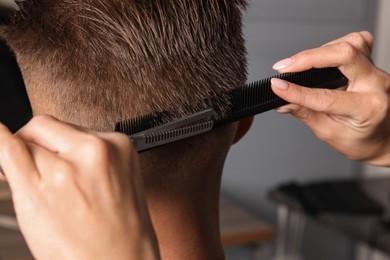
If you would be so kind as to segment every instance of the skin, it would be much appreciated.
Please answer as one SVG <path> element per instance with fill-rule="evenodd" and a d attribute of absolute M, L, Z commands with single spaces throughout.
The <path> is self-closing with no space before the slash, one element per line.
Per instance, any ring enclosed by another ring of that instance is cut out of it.
<path fill-rule="evenodd" d="M 12 135 L 4 125 L 0 125 L 0 163 L 6 176 L 12 191 L 14 205 L 19 225 L 31 251 L 36 259 L 159 259 L 159 254 L 156 238 L 150 220 L 143 189 L 138 162 L 138 155 L 125 135 L 113 133 L 98 133 L 63 123 L 49 116 L 37 116 L 16 134 Z"/>
<path fill-rule="evenodd" d="M 160 255 L 155 234 L 151 222 L 151 218 L 156 226 L 163 259 L 224 259 L 223 252 L 218 231 L 218 209 L 218 200 L 214 201 L 211 197 L 218 197 L 218 192 L 211 183 L 215 194 L 209 194 L 203 182 L 203 192 L 207 193 L 199 205 L 194 205 L 193 201 L 186 201 L 168 193 L 165 198 L 154 198 L 152 193 L 148 195 L 149 209 L 153 211 L 174 212 L 165 219 L 158 214 L 149 216 L 139 163 L 139 157 L 128 138 L 124 135 L 116 133 L 99 133 L 61 122 L 51 116 L 36 116 L 14 136 L 4 125 L 0 125 L 0 163 L 7 177 L 2 177 L 2 181 L 8 181 L 12 190 L 14 205 L 21 230 L 35 258 L 42 259 L 159 259 Z M 234 140 L 238 141 L 249 130 L 253 117 L 241 121 L 233 128 L 236 135 Z M 183 201 L 184 205 L 179 208 L 173 200 Z M 199 234 L 199 230 L 207 230 L 207 234 Z M 201 218 L 195 217 L 202 213 L 207 213 Z M 161 203 L 165 199 L 169 200 L 165 203 Z M 168 210 L 164 207 L 173 207 Z"/>
<path fill-rule="evenodd" d="M 35 257 L 39 259 L 151 259 L 159 257 L 156 240 L 151 226 L 138 166 L 138 158 L 128 139 L 120 134 L 105 134 L 93 132 L 63 123 L 46 116 L 38 116 L 14 136 L 4 126 L 0 126 L 0 161 L 11 187 L 19 224 Z M 388 96 L 390 85 L 389 75 L 374 66 L 370 58 L 372 37 L 367 31 L 349 35 L 319 48 L 302 52 L 292 57 L 289 66 L 276 68 L 281 72 L 301 71 L 314 67 L 337 66 L 351 81 L 345 89 L 336 91 L 307 89 L 290 83 L 274 81 L 273 89 L 279 96 L 294 104 L 278 110 L 283 113 L 291 113 L 311 127 L 317 136 L 350 158 L 378 165 L 390 165 Z M 194 248 L 205 250 L 183 250 L 183 256 L 189 252 L 198 253 L 197 258 L 207 258 L 210 249 L 217 248 L 215 256 L 222 250 L 218 235 L 213 233 L 211 240 L 213 246 L 202 245 L 195 239 L 189 241 L 180 231 L 170 239 L 171 229 L 188 230 L 188 222 L 175 222 L 170 216 L 168 220 L 154 219 L 158 227 L 168 229 L 159 231 L 161 242 L 166 249 L 163 253 L 166 257 L 178 256 L 182 247 L 192 243 Z M 166 197 L 168 203 L 162 204 L 160 198 L 153 198 L 152 191 L 149 196 L 151 210 L 159 211 L 176 197 Z M 235 141 L 242 137 L 251 124 L 251 118 L 239 123 Z M 163 212 L 171 212 L 178 215 L 177 219 L 194 216 L 185 210 L 180 212 L 173 208 Z M 216 211 L 212 200 L 209 212 Z M 212 223 L 211 228 L 216 227 L 216 223 Z M 202 237 L 210 237 L 208 233 Z"/>
<path fill-rule="evenodd" d="M 371 53 L 373 42 L 373 36 L 368 32 L 364 31 L 350 34 L 314 49 L 304 51 L 274 65 L 274 69 L 282 73 L 303 71 L 311 68 L 338 67 L 349 80 L 349 84 L 344 89 L 334 90 L 317 90 L 305 88 L 285 81 L 273 80 L 273 92 L 292 104 L 278 109 L 278 113 L 290 113 L 311 128 L 318 138 L 324 141 L 336 150 L 352 160 L 358 160 L 370 164 L 380 166 L 390 166 L 390 143 L 389 104 L 390 76 L 385 72 L 374 65 L 371 59 Z"/>
<path fill-rule="evenodd" d="M 160 165 L 157 171 L 155 166 L 148 167 L 154 160 L 150 158 L 144 158 L 145 152 L 140 156 L 143 173 L 151 173 L 151 183 L 145 180 L 145 189 L 150 212 L 159 243 L 162 259 L 225 259 L 220 237 L 219 222 L 219 202 L 221 175 L 227 152 L 233 142 L 244 136 L 250 125 L 251 119 L 241 121 L 237 124 L 233 124 L 214 129 L 211 136 L 204 135 L 195 137 L 203 144 L 214 137 L 215 141 L 205 146 L 201 156 L 186 157 L 178 166 L 175 173 L 169 172 L 170 166 L 169 161 L 162 157 L 156 158 Z M 167 157 L 178 158 L 181 152 L 177 145 L 172 148 L 168 145 L 164 151 Z M 142 164 L 143 159 L 149 164 Z M 225 138 L 215 138 L 221 135 Z"/>

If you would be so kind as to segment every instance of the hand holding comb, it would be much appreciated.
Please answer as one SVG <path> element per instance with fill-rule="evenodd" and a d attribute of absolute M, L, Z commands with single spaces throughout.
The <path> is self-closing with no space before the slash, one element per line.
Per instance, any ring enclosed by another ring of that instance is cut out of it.
<path fill-rule="evenodd" d="M 216 127 L 271 110 L 288 103 L 274 94 L 271 88 L 271 78 L 277 78 L 282 79 L 293 83 L 311 88 L 315 88 L 336 89 L 344 86 L 348 83 L 348 79 L 340 72 L 338 68 L 328 68 L 316 69 L 314 68 L 303 72 L 281 74 L 241 86 L 222 94 L 227 95 L 230 100 L 231 108 L 223 118 L 215 119 L 213 116 L 213 107 L 185 117 L 177 119 L 164 125 L 162 118 L 162 113 L 153 114 L 139 117 L 119 122 L 115 125 L 115 131 L 124 133 L 130 137 L 138 152 L 144 151 L 206 132 Z"/>

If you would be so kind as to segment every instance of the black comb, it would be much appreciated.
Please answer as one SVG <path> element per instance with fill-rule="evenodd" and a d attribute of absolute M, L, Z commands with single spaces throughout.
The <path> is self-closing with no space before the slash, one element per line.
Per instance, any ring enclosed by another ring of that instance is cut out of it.
<path fill-rule="evenodd" d="M 330 68 L 318 69 L 314 68 L 309 70 L 297 73 L 289 73 L 281 74 L 254 82 L 238 88 L 234 89 L 228 94 L 231 98 L 231 110 L 228 112 L 226 117 L 215 122 L 215 126 L 217 126 L 242 119 L 246 117 L 259 114 L 289 103 L 279 97 L 272 91 L 271 84 L 271 78 L 277 78 L 282 79 L 299 85 L 311 88 L 316 88 L 335 89 L 344 86 L 348 83 L 348 79 L 342 74 L 338 68 Z"/>
<path fill-rule="evenodd" d="M 173 123 L 164 124 L 163 118 L 168 118 L 176 113 L 170 112 L 162 112 L 126 120 L 122 122 L 118 122 L 115 127 L 115 131 L 124 133 L 130 136 L 135 144 L 138 151 L 143 151 L 138 149 L 134 139 L 141 143 L 145 143 L 148 137 L 148 150 L 160 145 L 159 138 L 164 139 L 163 145 L 165 144 L 208 131 L 215 127 L 261 113 L 278 107 L 288 103 L 273 93 L 271 86 L 271 78 L 277 78 L 282 79 L 293 83 L 311 88 L 319 88 L 334 89 L 342 87 L 348 83 L 348 79 L 340 72 L 338 68 L 324 68 L 320 69 L 312 69 L 302 72 L 281 74 L 271 77 L 236 88 L 226 93 L 221 93 L 221 95 L 227 95 L 230 100 L 230 108 L 224 117 L 217 119 L 212 119 L 212 111 L 217 110 L 212 107 L 210 109 L 173 121 L 176 125 L 179 121 L 181 130 L 187 122 L 191 126 L 194 122 L 188 122 L 189 118 L 195 118 L 197 114 L 203 115 L 202 122 L 197 122 L 201 127 L 186 128 L 186 131 L 175 131 L 170 127 L 168 136 L 166 132 L 161 130 Z M 219 102 L 214 98 L 209 100 L 206 100 L 207 104 L 213 104 L 213 100 Z M 148 131 L 148 136 L 137 134 L 144 131 Z M 209 125 L 210 119 L 214 124 Z M 194 132 L 189 134 L 193 130 Z"/>
<path fill-rule="evenodd" d="M 130 120 L 125 120 L 121 122 L 116 123 L 115 127 L 115 131 L 117 132 L 126 133 L 127 135 L 131 135 L 137 133 L 156 127 L 163 124 L 164 122 L 164 118 L 174 118 L 174 117 L 173 113 L 163 112 L 159 112 L 159 113 L 141 116 Z"/>

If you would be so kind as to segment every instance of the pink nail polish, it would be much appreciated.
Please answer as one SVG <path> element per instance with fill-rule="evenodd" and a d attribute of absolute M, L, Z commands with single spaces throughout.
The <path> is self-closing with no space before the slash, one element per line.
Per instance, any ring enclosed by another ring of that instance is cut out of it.
<path fill-rule="evenodd" d="M 288 58 L 283 60 L 282 60 L 274 64 L 273 67 L 274 70 L 280 70 L 284 69 L 288 67 L 293 64 L 293 60 L 292 58 Z"/>
<path fill-rule="evenodd" d="M 295 104 L 290 104 L 286 105 L 276 108 L 275 111 L 283 114 L 287 114 L 292 113 L 298 109 L 298 106 Z"/>
<path fill-rule="evenodd" d="M 280 108 L 275 109 L 275 111 L 281 114 L 287 114 L 292 113 L 292 110 L 287 108 L 280 107 Z"/>
<path fill-rule="evenodd" d="M 271 81 L 272 86 L 273 86 L 280 89 L 285 90 L 287 90 L 289 87 L 289 83 L 283 80 L 276 78 L 272 78 Z"/>

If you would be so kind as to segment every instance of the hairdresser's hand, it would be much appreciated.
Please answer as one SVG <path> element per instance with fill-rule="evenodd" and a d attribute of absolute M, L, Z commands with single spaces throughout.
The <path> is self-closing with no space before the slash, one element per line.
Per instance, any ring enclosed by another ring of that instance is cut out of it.
<path fill-rule="evenodd" d="M 130 142 L 124 135 L 108 133 L 96 133 L 71 126 L 47 116 L 40 116 L 33 119 L 15 135 L 11 134 L 5 126 L 0 125 L 0 163 L 12 190 L 13 200 L 18 220 L 23 234 L 35 258 L 40 259 L 153 259 L 158 258 L 158 250 L 155 235 L 150 221 L 139 171 L 137 154 Z"/>
<path fill-rule="evenodd" d="M 302 121 L 311 128 L 318 137 L 329 144 L 335 149 L 351 159 L 359 160 L 376 165 L 390 166 L 390 149 L 389 100 L 390 76 L 376 67 L 371 61 L 372 35 L 367 32 L 361 32 L 351 34 L 331 42 L 321 47 L 301 52 L 288 59 L 275 63 L 274 68 L 280 72 L 297 72 L 313 68 L 338 67 L 350 81 L 344 90 L 316 90 L 304 88 L 296 85 L 278 80 L 273 80 L 273 91 L 282 98 L 296 105 L 288 105 L 277 110 L 282 113 L 290 113 Z"/>

